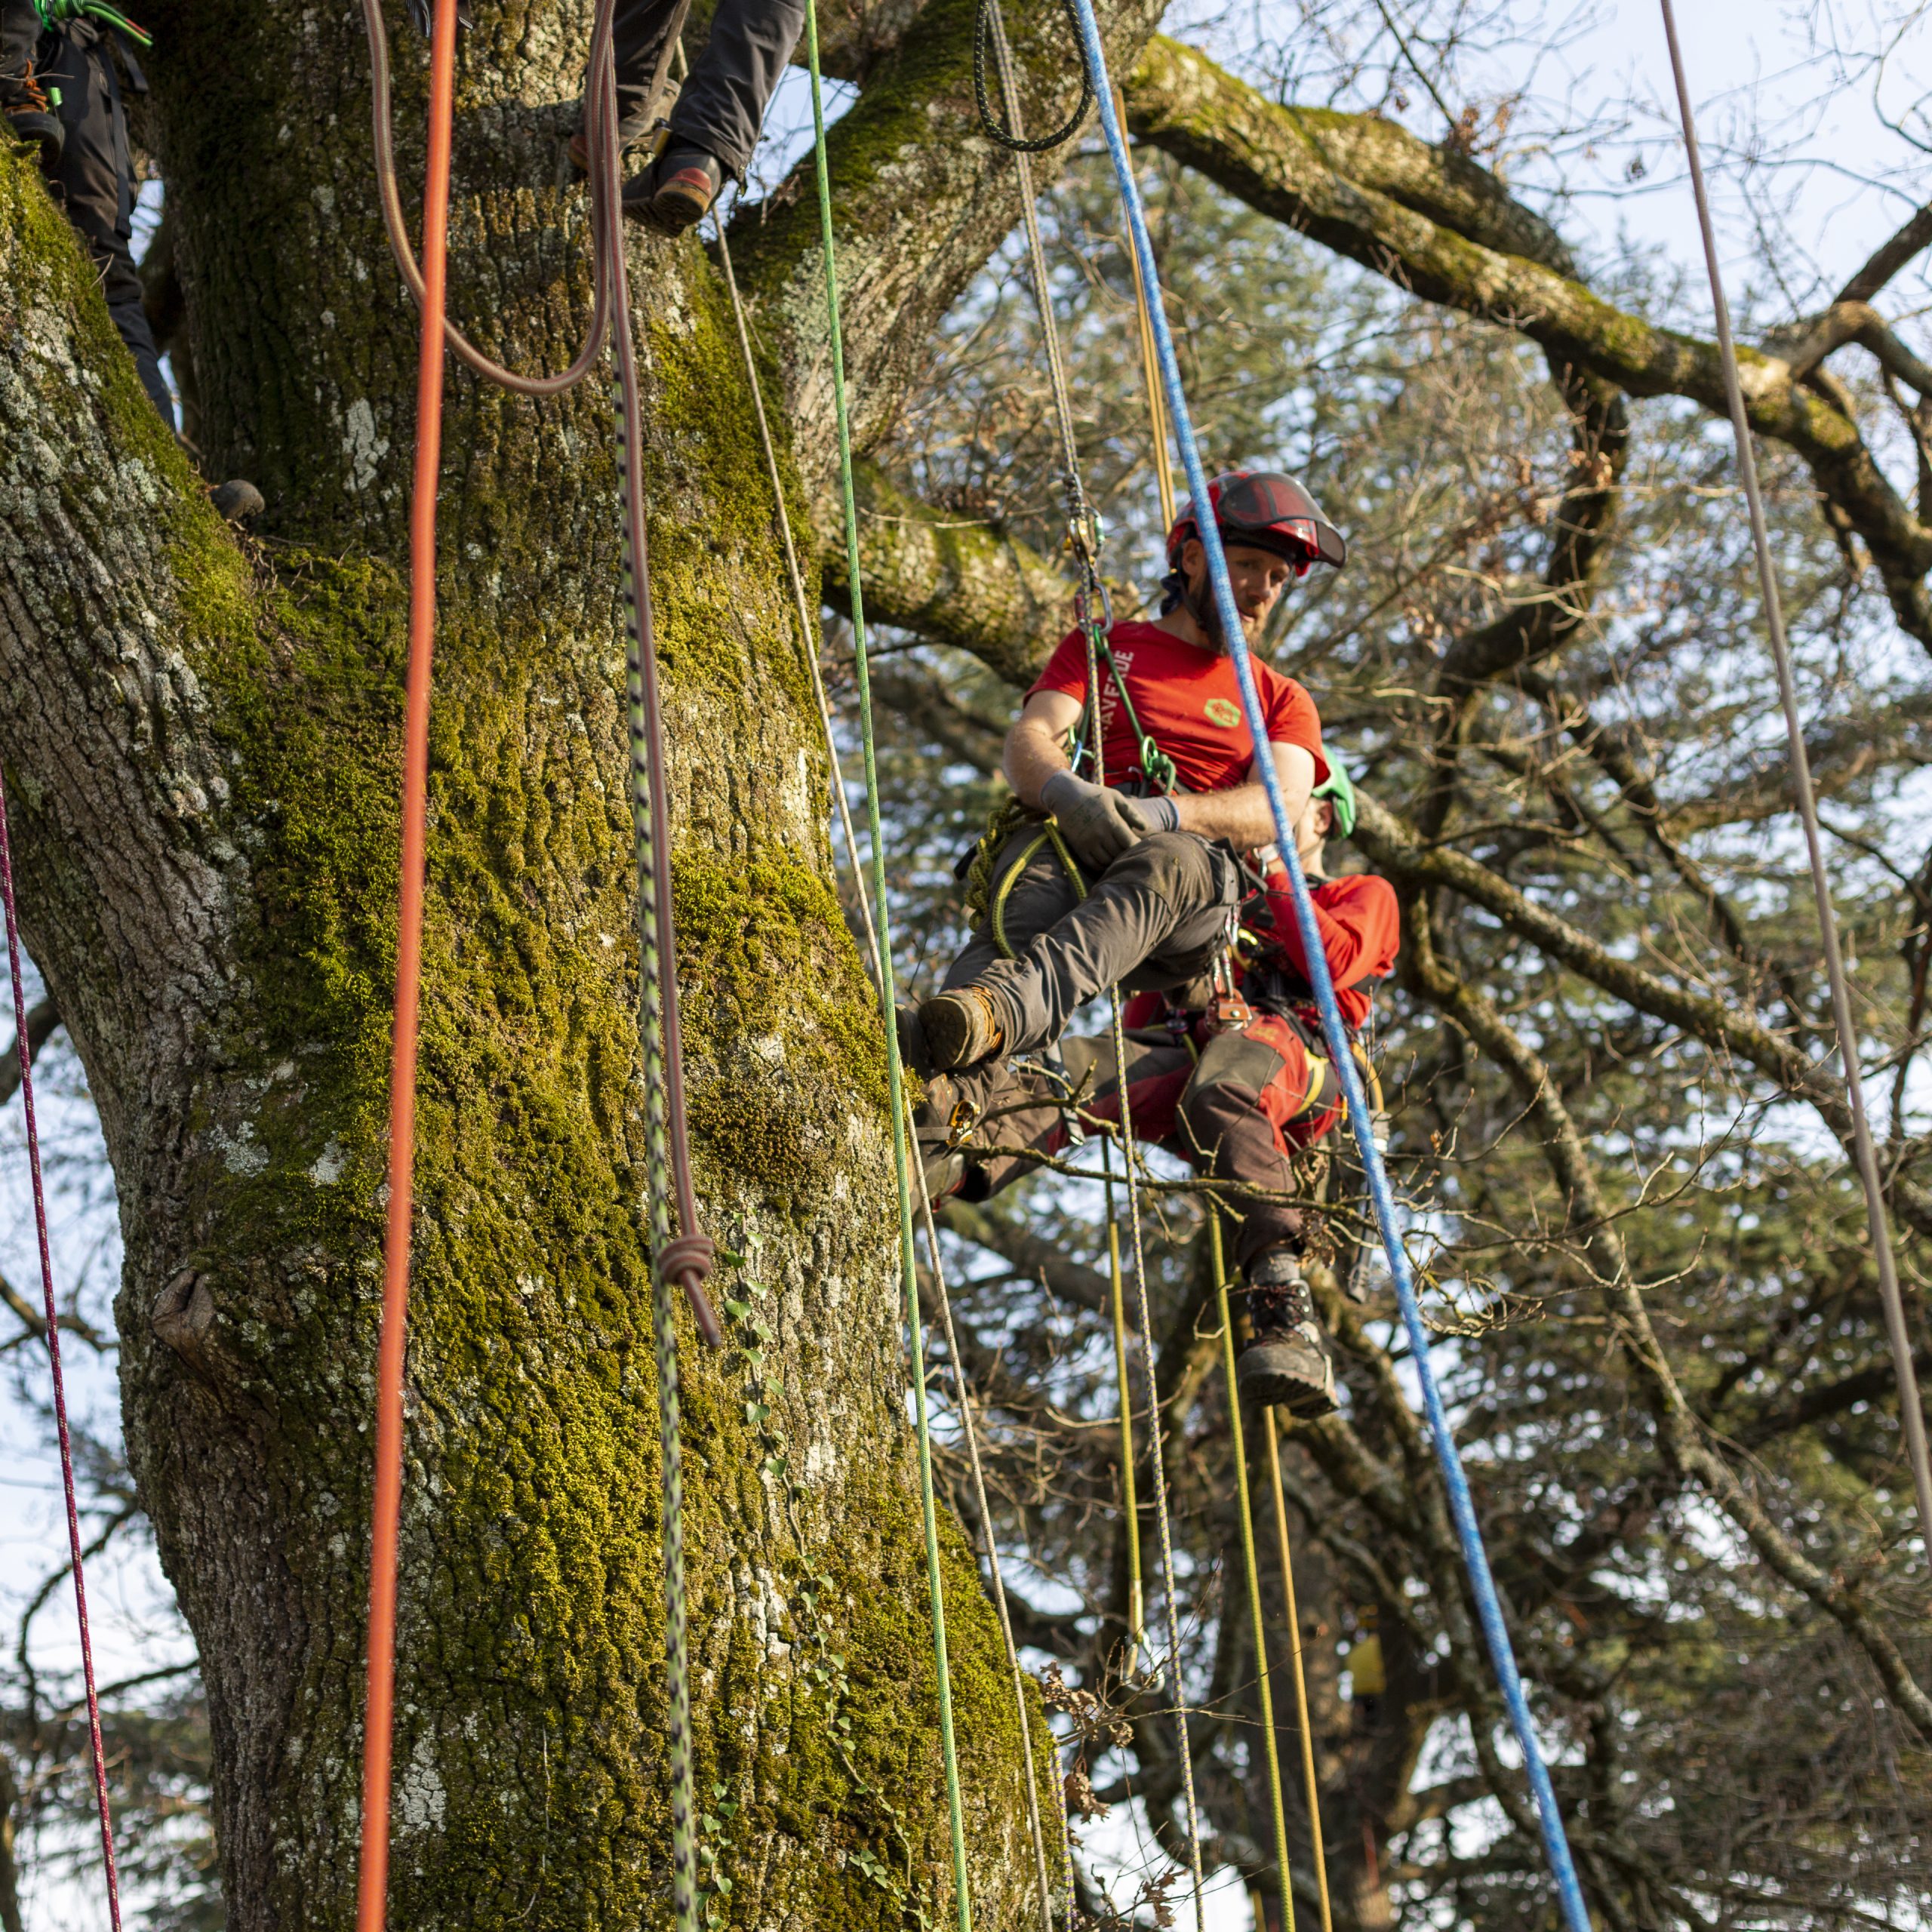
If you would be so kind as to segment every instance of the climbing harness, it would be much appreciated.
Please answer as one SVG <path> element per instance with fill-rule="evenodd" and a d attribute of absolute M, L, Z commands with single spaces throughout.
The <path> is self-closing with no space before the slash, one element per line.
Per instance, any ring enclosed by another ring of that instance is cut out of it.
<path fill-rule="evenodd" d="M 1122 1001 L 1118 986 L 1110 989 L 1110 1015 L 1118 1100 L 1118 1120 L 1150 1435 L 1150 1460 L 1162 1568 L 1169 1686 L 1175 1712 L 1178 1761 L 1184 1804 L 1196 1932 L 1205 1932 L 1204 1880 L 1179 1620 L 1179 1595 L 1164 1465 L 1161 1412 L 1136 1167 L 1137 1155 L 1128 1085 Z M 1076 621 L 1086 643 L 1087 699 L 1082 729 L 1094 782 L 1106 783 L 1099 667 L 1102 653 L 1119 678 L 1106 640 L 1106 592 L 1098 568 L 1099 521 L 1086 501 L 1081 480 L 1071 398 L 1059 341 L 1028 157 L 1024 151 L 1015 154 L 1034 292 L 1047 354 L 1060 444 L 1068 520 L 1067 543 L 1077 565 Z M 981 18 L 988 20 L 1010 129 L 1020 128 L 1020 109 L 998 0 L 982 0 Z M 1141 734 L 1122 679 L 1118 688 L 1141 746 L 1143 775 L 1155 783 L 1158 750 Z M 1097 74 L 1086 74 L 1081 112 L 1091 97 Z M 1123 1420 L 1124 1448 L 1132 1455 L 1131 1420 Z M 1171 763 L 1162 789 L 1172 786 Z"/>
<path fill-rule="evenodd" d="M 697 1932 L 696 1809 L 689 1703 L 677 1356 L 671 1287 L 681 1286 L 701 1337 L 715 1347 L 723 1337 L 703 1287 L 714 1252 L 698 1221 L 686 1128 L 669 873 L 663 848 L 669 823 L 641 485 L 643 439 L 620 214 L 612 0 L 598 0 L 591 40 L 587 110 L 595 295 L 587 346 L 560 376 L 531 378 L 509 370 L 477 351 L 446 318 L 445 292 L 457 1 L 437 0 L 433 23 L 423 263 L 418 269 L 401 216 L 390 134 L 389 51 L 378 0 L 364 0 L 374 80 L 374 143 L 380 200 L 392 252 L 420 309 L 417 445 L 411 509 L 411 641 L 405 712 L 402 850 L 392 1057 L 385 1284 L 377 1379 L 377 1426 L 357 1916 L 358 1932 L 380 1932 L 386 1919 L 398 1554 L 426 808 L 427 742 L 435 616 L 436 505 L 445 346 L 488 380 L 524 395 L 556 395 L 589 374 L 613 333 L 617 348 L 631 812 L 638 888 L 640 1031 L 645 1083 L 648 1218 L 653 1263 L 653 1327 L 663 1457 L 664 1585 L 673 1913 L 678 1932 Z M 673 20 L 652 90 L 660 88 L 683 10 Z M 671 1236 L 672 1201 L 681 1232 Z"/>
<path fill-rule="evenodd" d="M 95 1791 L 112 1932 L 121 1932 L 118 1884 L 84 1573 L 82 1551 L 32 1081 L 32 1057 L 17 921 L 4 780 L 0 775 L 0 903 L 4 905 L 6 942 L 16 1026 L 16 1041 L 43 1297 L 43 1316 L 61 1469 Z"/>
<path fill-rule="evenodd" d="M 1236 1472 L 1238 1509 L 1266 1774 L 1278 1861 L 1284 1932 L 1296 1932 L 1284 1796 L 1275 1730 L 1260 1573 L 1248 1481 L 1241 1398 L 1237 1379 L 1236 1357 L 1219 1203 L 1211 1200 L 1208 1207 L 1211 1259 L 1214 1278 L 1228 1398 L 1231 1451 Z"/>
<path fill-rule="evenodd" d="M 717 240 L 720 262 L 731 303 L 793 596 L 800 642 L 809 665 L 839 821 L 855 880 L 869 958 L 876 983 L 880 952 L 871 906 L 863 891 L 863 863 L 851 816 L 831 709 L 820 671 L 812 625 L 745 310 L 732 268 L 724 223 L 719 221 Z M 1042 1910 L 1042 1932 L 1051 1932 L 1051 1900 L 1025 1681 L 1012 1631 L 1000 1556 L 983 1479 L 971 1388 L 966 1377 L 953 1322 L 949 1293 L 923 1167 L 916 1169 L 920 1208 L 932 1273 L 940 1306 L 986 1552 L 993 1593 L 1013 1684 L 1026 1769 L 1029 1823 Z"/>
<path fill-rule="evenodd" d="M 1688 88 L 1672 0 L 1660 0 L 1713 304 L 1721 361 L 1787 735 L 1794 798 L 1802 825 L 1853 1131 L 1855 1161 L 1863 1192 L 1882 1306 L 1900 1397 L 1903 1435 L 1912 1471 L 1923 1545 L 1932 1556 L 1932 1473 L 1911 1340 L 1902 1301 L 1884 1191 L 1864 1100 L 1857 1026 L 1853 1014 L 1822 841 L 1814 790 L 1757 469 Z"/>
<path fill-rule="evenodd" d="M 1394 1283 L 1472 1595 L 1536 1801 L 1544 1847 L 1569 1932 L 1589 1932 L 1590 1922 L 1555 1797 L 1518 1668 L 1450 1422 L 1429 1358 L 1430 1337 L 1423 1322 L 1385 1164 L 1375 1143 L 1367 1098 L 1353 1060 L 1274 761 L 1263 757 L 1255 762 L 1267 796 L 1331 1061 L 1340 1081 Z M 1134 171 L 1118 118 L 1092 0 L 1071 0 L 1078 17 L 1083 51 L 1100 102 L 1102 128 L 1143 278 L 1151 285 L 1155 276 L 1151 245 Z M 1210 517 L 1200 528 L 1226 648 L 1236 673 L 1244 712 L 1257 745 L 1267 742 L 1265 718 L 1219 534 Z M 1193 432 L 1171 332 L 1161 307 L 1149 307 L 1164 385 L 1191 495 L 1197 503 L 1212 500 Z"/>
<path fill-rule="evenodd" d="M 805 28 L 814 125 L 814 154 L 827 305 L 828 346 L 832 371 L 878 949 L 878 991 L 885 1037 L 903 1289 L 906 1299 L 927 1568 L 936 1660 L 942 1753 L 946 1790 L 958 1922 L 961 1932 L 971 1932 L 971 1911 L 947 1648 L 912 1218 L 905 1087 L 897 1038 L 890 915 L 863 609 L 855 485 L 844 365 L 816 4 L 806 0 Z"/>

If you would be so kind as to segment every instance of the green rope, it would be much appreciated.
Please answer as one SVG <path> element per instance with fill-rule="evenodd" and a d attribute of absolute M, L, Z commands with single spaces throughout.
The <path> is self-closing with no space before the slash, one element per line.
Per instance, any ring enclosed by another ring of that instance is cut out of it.
<path fill-rule="evenodd" d="M 869 833 L 878 940 L 878 989 L 884 1026 L 903 1284 L 907 1313 L 925 1546 L 938 1690 L 941 1741 L 948 1803 L 959 1932 L 971 1932 L 971 1914 L 946 1631 L 915 1256 L 903 1070 L 898 1048 L 891 931 L 861 583 L 857 509 L 844 374 L 815 0 L 806 0 L 805 20 L 832 368 Z"/>
<path fill-rule="evenodd" d="M 152 36 L 104 0 L 33 0 L 44 28 L 50 29 L 69 20 L 90 19 L 118 32 L 144 49 L 152 46 Z"/>
<path fill-rule="evenodd" d="M 1238 1508 L 1258 1687 L 1261 1726 L 1276 1848 L 1284 1932 L 1296 1932 L 1282 1781 L 1273 1712 L 1260 1574 L 1247 1472 L 1242 1417 L 1219 1208 L 1211 1203 L 1208 1214 L 1211 1254 L 1222 1334 L 1223 1364 L 1226 1377 L 1232 1450 L 1237 1475 Z"/>

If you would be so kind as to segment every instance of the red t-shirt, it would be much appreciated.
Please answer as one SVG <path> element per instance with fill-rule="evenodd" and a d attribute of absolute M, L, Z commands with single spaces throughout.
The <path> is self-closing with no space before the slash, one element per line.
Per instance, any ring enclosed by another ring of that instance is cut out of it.
<path fill-rule="evenodd" d="M 1396 893 L 1388 881 L 1376 875 L 1361 873 L 1312 884 L 1310 897 L 1341 1012 L 1351 1026 L 1359 1026 L 1368 1015 L 1372 1001 L 1359 982 L 1385 977 L 1393 969 L 1399 943 L 1399 909 Z M 1275 922 L 1272 931 L 1264 934 L 1263 955 L 1275 951 L 1306 978 L 1306 959 L 1284 870 L 1277 869 L 1269 874 L 1268 903 Z"/>
<path fill-rule="evenodd" d="M 1191 792 L 1208 792 L 1232 788 L 1247 781 L 1254 753 L 1232 660 L 1225 654 L 1190 645 L 1152 623 L 1116 623 L 1109 634 L 1109 645 L 1143 728 L 1175 764 L 1179 786 Z M 1301 746 L 1314 757 L 1318 785 L 1330 775 L 1321 751 L 1321 725 L 1315 704 L 1303 686 L 1255 658 L 1253 666 L 1270 742 Z M 1110 785 L 1141 776 L 1139 746 L 1103 660 L 1099 666 L 1104 767 Z M 1029 694 L 1060 692 L 1084 703 L 1088 692 L 1084 635 L 1076 629 L 1062 639 Z"/>

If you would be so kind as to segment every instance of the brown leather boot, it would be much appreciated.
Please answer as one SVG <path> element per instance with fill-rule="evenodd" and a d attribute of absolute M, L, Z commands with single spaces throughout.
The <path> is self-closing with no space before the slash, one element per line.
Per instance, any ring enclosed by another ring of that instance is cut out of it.
<path fill-rule="evenodd" d="M 1248 1267 L 1247 1303 L 1253 1333 L 1238 1358 L 1235 1377 L 1241 1395 L 1261 1406 L 1281 1406 L 1300 1419 L 1315 1420 L 1338 1409 L 1334 1367 L 1327 1340 L 1315 1318 L 1312 1299 L 1294 1251 L 1284 1245 L 1266 1251 Z"/>
<path fill-rule="evenodd" d="M 990 996 L 980 989 L 968 987 L 941 993 L 921 1004 L 918 1017 L 932 1068 L 941 1071 L 972 1066 L 993 1057 L 1002 1046 L 1002 1031 Z"/>

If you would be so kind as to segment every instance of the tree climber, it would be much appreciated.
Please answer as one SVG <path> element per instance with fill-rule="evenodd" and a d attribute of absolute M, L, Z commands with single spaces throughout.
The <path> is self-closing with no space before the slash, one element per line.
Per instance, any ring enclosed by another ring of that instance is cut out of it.
<path fill-rule="evenodd" d="M 1226 953 L 1250 881 L 1263 883 L 1243 856 L 1266 851 L 1273 826 L 1266 791 L 1253 774 L 1255 749 L 1214 609 L 1205 557 L 1191 501 L 1169 531 L 1161 619 L 1109 629 L 1097 696 L 1106 786 L 1081 777 L 1068 748 L 1075 740 L 1088 694 L 1088 645 L 1079 630 L 1062 639 L 1007 737 L 1004 764 L 1017 804 L 989 829 L 974 863 L 986 918 L 946 977 L 943 990 L 901 1020 L 906 1059 L 921 1075 L 972 1080 L 992 1063 L 1053 1048 L 1075 1011 L 1112 984 L 1132 991 L 1171 990 L 1201 983 Z M 1210 485 L 1211 505 L 1222 537 L 1238 611 L 1251 642 L 1289 582 L 1321 561 L 1340 568 L 1346 547 L 1311 496 L 1292 478 L 1270 472 L 1231 471 Z M 1315 1343 L 1283 1341 L 1269 1358 L 1284 1374 L 1299 1364 L 1299 1400 L 1333 1403 L 1331 1375 L 1284 1221 L 1237 1250 L 1260 1318 L 1281 1309 L 1298 1337 L 1304 1325 Z M 1331 782 L 1315 706 L 1305 691 L 1269 667 L 1255 663 L 1272 758 L 1290 814 L 1304 820 L 1312 792 Z M 1252 1096 L 1225 1150 L 1227 1082 L 1203 1081 L 1198 1101 L 1213 1141 L 1193 1150 L 1211 1162 L 1257 1159 L 1265 1139 L 1270 1162 L 1285 1169 L 1273 1129 L 1246 1118 L 1261 1103 Z"/>
<path fill-rule="evenodd" d="M 974 863 L 988 915 L 935 995 L 907 1019 L 908 1057 L 917 1069 L 946 1071 L 1051 1046 L 1079 1006 L 1113 983 L 1137 990 L 1183 985 L 1205 971 L 1228 943 L 1246 887 L 1241 857 L 1269 844 L 1272 823 L 1232 664 L 1222 645 L 1191 502 L 1169 531 L 1163 614 L 1157 622 L 1116 623 L 1106 635 L 1098 697 L 1105 786 L 1078 775 L 1069 755 L 1088 698 L 1088 640 L 1078 629 L 1060 641 L 1006 737 L 1003 765 L 1016 801 L 983 839 Z M 1220 476 L 1209 487 L 1244 632 L 1255 640 L 1283 589 L 1318 561 L 1340 566 L 1345 544 L 1300 484 L 1278 473 L 1239 471 Z M 1254 667 L 1276 772 L 1291 819 L 1300 817 L 1314 785 L 1327 778 L 1315 706 L 1302 686 L 1257 660 Z"/>
<path fill-rule="evenodd" d="M 0 0 L 0 106 L 15 137 L 34 143 L 49 190 L 86 247 L 100 280 L 109 315 L 134 361 L 143 386 L 171 431 L 177 429 L 174 401 L 143 301 L 143 288 L 131 248 L 136 186 L 118 66 L 125 66 L 128 87 L 144 95 L 148 86 L 135 50 L 151 45 L 148 35 L 103 0 Z M 253 485 L 238 480 L 223 483 L 211 494 L 217 510 L 231 519 L 252 515 L 263 506 Z"/>
<path fill-rule="evenodd" d="M 1320 1142 L 1343 1118 L 1340 1088 L 1322 1041 L 1284 869 L 1271 868 L 1266 897 L 1251 900 L 1236 952 L 1240 999 L 1216 1002 L 1210 977 L 1189 987 L 1135 995 L 1124 1012 L 1128 1094 L 1134 1131 L 1217 1178 L 1256 1192 L 1220 1196 L 1223 1207 L 1240 1218 L 1232 1254 L 1245 1279 L 1251 1333 L 1237 1364 L 1241 1390 L 1252 1399 L 1314 1418 L 1336 1407 L 1332 1364 L 1300 1265 L 1304 1238 L 1294 1156 Z M 1087 1124 L 1118 1122 L 1119 1104 L 1112 1038 L 1103 1035 L 1065 1040 L 1057 1056 L 932 1076 L 915 1121 L 931 1198 L 984 1201 L 1067 1146 Z M 1325 876 L 1325 840 L 1353 832 L 1355 800 L 1345 770 L 1333 763 L 1296 824 L 1297 841 L 1341 1010 L 1352 1035 L 1371 1011 L 1366 983 L 1392 971 L 1399 940 L 1399 913 L 1393 888 L 1378 875 Z"/>
<path fill-rule="evenodd" d="M 147 85 L 133 49 L 148 37 L 109 7 L 60 0 L 5 0 L 0 11 L 0 98 L 16 133 L 38 143 L 41 165 L 51 191 L 85 242 L 100 275 L 110 315 L 136 364 L 143 387 L 172 428 L 174 405 L 142 302 L 142 288 L 132 253 L 133 171 L 115 51 L 125 63 L 128 86 L 145 94 Z"/>
<path fill-rule="evenodd" d="M 770 100 L 804 28 L 804 0 L 719 0 L 706 43 L 669 112 L 666 146 L 645 171 L 626 185 L 622 201 L 626 214 L 669 235 L 680 234 L 707 213 L 726 180 L 742 178 L 755 147 Z M 677 0 L 620 0 L 613 24 L 621 146 L 629 147 L 648 136 L 653 119 L 649 92 L 666 34 L 678 14 Z M 571 143 L 571 159 L 581 171 L 589 167 L 585 134 L 580 129 Z"/>

